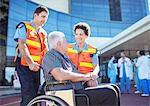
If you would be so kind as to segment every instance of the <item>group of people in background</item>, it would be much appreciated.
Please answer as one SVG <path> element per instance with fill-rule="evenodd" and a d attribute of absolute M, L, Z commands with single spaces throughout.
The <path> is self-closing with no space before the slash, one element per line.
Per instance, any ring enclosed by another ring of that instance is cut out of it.
<path fill-rule="evenodd" d="M 118 59 L 118 63 L 117 60 L 113 55 L 109 61 L 108 66 L 108 76 L 110 80 L 110 83 L 116 84 L 116 79 L 119 72 L 120 84 L 121 92 L 122 94 L 125 93 L 125 84 L 126 86 L 126 93 L 130 93 L 130 89 L 131 81 L 134 78 L 135 85 L 136 89 L 135 94 L 141 94 L 141 96 L 149 96 L 150 94 L 150 60 L 147 55 L 146 57 L 145 54 L 145 53 L 142 49 L 141 51 L 137 51 L 136 56 L 137 54 L 137 58 L 136 61 L 133 61 L 131 60 L 127 57 L 126 56 L 124 51 L 120 52 L 120 56 L 122 56 Z M 135 71 L 135 76 L 134 74 Z"/>

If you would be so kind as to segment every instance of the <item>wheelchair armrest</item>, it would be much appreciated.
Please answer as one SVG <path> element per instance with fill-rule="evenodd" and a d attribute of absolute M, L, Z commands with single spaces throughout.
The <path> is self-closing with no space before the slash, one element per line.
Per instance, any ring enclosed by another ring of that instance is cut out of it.
<path fill-rule="evenodd" d="M 64 85 L 68 83 L 68 81 L 57 81 L 53 82 L 46 82 L 46 85 L 60 85 L 64 84 Z"/>
<path fill-rule="evenodd" d="M 56 82 L 52 81 L 54 82 L 46 82 L 46 84 L 44 88 L 45 91 L 47 91 L 49 86 L 62 85 L 66 85 L 70 83 L 69 81 L 54 81 Z"/>

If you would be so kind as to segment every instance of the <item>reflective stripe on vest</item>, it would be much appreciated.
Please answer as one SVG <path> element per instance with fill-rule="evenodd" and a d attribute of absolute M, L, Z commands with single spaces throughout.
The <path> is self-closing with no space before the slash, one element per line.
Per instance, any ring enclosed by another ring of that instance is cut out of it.
<path fill-rule="evenodd" d="M 40 48 L 41 46 L 42 45 L 38 42 L 27 39 L 26 42 L 27 44 Z"/>
<path fill-rule="evenodd" d="M 77 53 L 79 52 L 76 50 L 71 49 L 73 48 L 68 48 L 68 52 Z"/>
<path fill-rule="evenodd" d="M 96 49 L 90 48 L 87 49 L 89 50 L 84 50 L 81 52 L 87 52 L 92 53 L 96 53 Z"/>
<path fill-rule="evenodd" d="M 26 28 L 31 30 L 35 32 L 36 34 L 36 29 L 30 25 L 26 24 Z"/>
<path fill-rule="evenodd" d="M 82 52 L 91 53 L 96 53 L 96 49 L 90 48 L 87 49 L 89 50 L 82 50 Z M 71 48 L 68 48 L 68 52 L 77 53 L 78 53 L 78 51 Z"/>
<path fill-rule="evenodd" d="M 40 56 L 31 55 L 32 59 L 35 61 L 40 61 Z"/>
<path fill-rule="evenodd" d="M 92 63 L 84 62 L 80 62 L 80 66 L 85 66 L 86 67 L 93 68 L 93 64 Z"/>

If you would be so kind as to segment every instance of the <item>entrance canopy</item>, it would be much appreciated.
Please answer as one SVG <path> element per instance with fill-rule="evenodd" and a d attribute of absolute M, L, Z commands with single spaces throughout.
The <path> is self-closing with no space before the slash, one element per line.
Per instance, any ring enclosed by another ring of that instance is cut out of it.
<path fill-rule="evenodd" d="M 149 15 L 145 17 L 131 26 L 127 28 L 127 29 L 117 35 L 104 45 L 98 48 L 101 52 L 101 56 L 104 57 L 110 57 L 111 55 L 115 55 L 121 51 L 122 50 L 129 51 L 129 55 L 131 58 L 136 56 L 136 52 L 137 50 L 141 50 L 150 51 L 150 15 Z"/>

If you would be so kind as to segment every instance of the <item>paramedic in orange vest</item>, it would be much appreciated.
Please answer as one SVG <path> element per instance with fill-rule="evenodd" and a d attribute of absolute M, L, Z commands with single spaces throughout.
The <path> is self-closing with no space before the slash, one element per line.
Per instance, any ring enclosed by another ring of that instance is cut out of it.
<path fill-rule="evenodd" d="M 40 82 L 40 66 L 44 55 L 47 51 L 48 50 L 46 36 L 47 35 L 45 30 L 42 27 L 45 23 L 47 20 L 49 12 L 47 8 L 43 6 L 38 6 L 34 12 L 33 19 L 32 21 L 28 22 L 22 22 L 17 25 L 16 33 L 15 34 L 14 39 L 19 45 L 19 50 L 21 54 L 21 60 L 20 65 L 18 71 L 19 78 L 21 85 L 21 98 L 22 96 L 21 106 L 26 106 L 29 102 L 31 100 L 35 97 L 37 96 L 37 94 Z"/>
<path fill-rule="evenodd" d="M 97 53 L 97 49 L 84 41 L 90 36 L 90 28 L 88 24 L 87 23 L 79 22 L 81 23 L 77 23 L 74 27 L 73 31 L 75 35 L 75 37 L 76 43 L 70 44 L 69 43 L 68 50 L 67 54 L 74 65 L 76 66 L 80 73 L 87 74 L 97 74 L 98 76 L 99 71 L 98 58 Z M 97 86 L 98 84 L 97 80 L 91 80 L 86 83 L 86 86 Z"/>

